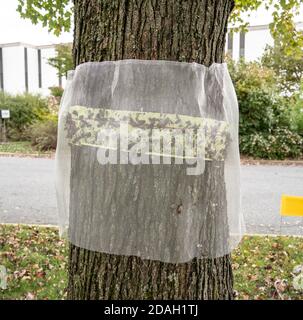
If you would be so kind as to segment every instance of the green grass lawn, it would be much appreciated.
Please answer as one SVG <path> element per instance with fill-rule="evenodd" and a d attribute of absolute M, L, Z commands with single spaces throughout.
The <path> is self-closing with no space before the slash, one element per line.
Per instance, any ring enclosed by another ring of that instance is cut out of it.
<path fill-rule="evenodd" d="M 16 141 L 18 142 L 14 142 L 0 143 L 0 153 L 6 153 L 25 154 L 50 154 L 53 152 L 51 151 L 46 151 L 48 152 L 38 150 L 30 144 L 32 143 L 28 141 Z"/>
<path fill-rule="evenodd" d="M 52 228 L 20 226 L 4 225 L 0 225 L 0 264 L 6 267 L 8 276 L 7 281 L 7 289 L 3 290 L 0 289 L 0 299 L 64 299 L 65 295 L 66 279 L 66 260 L 67 255 L 65 242 L 59 239 L 57 229 Z"/>
<path fill-rule="evenodd" d="M 67 247 L 64 241 L 59 239 L 57 229 L 53 228 L 5 225 L 0 225 L 0 264 L 5 266 L 8 274 L 7 289 L 0 289 L 0 299 L 62 299 L 66 298 L 67 268 Z M 303 265 L 303 238 L 293 237 L 270 237 L 248 236 L 243 239 L 240 247 L 233 253 L 233 263 L 236 297 L 238 299 L 303 299 L 303 292 L 296 291 L 293 286 L 293 269 L 298 266 Z"/>

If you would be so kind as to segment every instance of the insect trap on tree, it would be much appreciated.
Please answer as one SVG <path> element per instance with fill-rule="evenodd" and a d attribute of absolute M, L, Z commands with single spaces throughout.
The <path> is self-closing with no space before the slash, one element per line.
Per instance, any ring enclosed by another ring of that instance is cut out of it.
<path fill-rule="evenodd" d="M 108 62 L 92 62 L 81 64 L 70 75 L 61 104 L 59 119 L 58 145 L 56 157 L 56 181 L 61 230 L 74 245 L 94 251 L 120 255 L 131 255 L 147 259 L 173 263 L 186 262 L 196 257 L 219 257 L 228 254 L 239 242 L 245 229 L 240 209 L 240 191 L 238 133 L 238 106 L 233 86 L 225 64 L 214 64 L 208 67 L 199 64 L 163 61 L 124 60 Z"/>

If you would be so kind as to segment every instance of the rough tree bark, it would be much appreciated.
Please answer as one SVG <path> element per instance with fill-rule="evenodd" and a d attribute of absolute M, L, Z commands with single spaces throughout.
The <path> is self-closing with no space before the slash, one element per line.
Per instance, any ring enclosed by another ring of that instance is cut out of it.
<path fill-rule="evenodd" d="M 75 65 L 89 61 L 96 61 L 130 59 L 151 59 L 195 62 L 209 66 L 214 62 L 222 62 L 224 54 L 225 39 L 229 15 L 234 5 L 233 1 L 225 0 L 122 0 L 74 0 L 75 23 L 73 52 Z M 68 299 L 228 299 L 233 299 L 233 280 L 230 256 L 214 259 L 195 259 L 188 263 L 176 264 L 170 264 L 156 261 L 142 260 L 137 257 L 120 256 L 94 252 L 70 245 Z"/>

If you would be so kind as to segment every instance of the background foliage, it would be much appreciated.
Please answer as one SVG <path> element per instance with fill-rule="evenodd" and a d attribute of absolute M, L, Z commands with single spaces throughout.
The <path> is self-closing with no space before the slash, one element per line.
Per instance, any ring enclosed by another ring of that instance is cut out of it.
<path fill-rule="evenodd" d="M 296 55 L 286 55 L 287 46 L 281 46 L 278 42 L 273 46 L 267 46 L 267 47 L 261 61 L 264 66 L 266 66 L 274 71 L 276 76 L 278 79 L 277 86 L 285 93 L 291 95 L 293 91 L 299 90 L 301 81 L 303 74 L 303 49 Z"/>
<path fill-rule="evenodd" d="M 56 50 L 56 56 L 48 59 L 48 63 L 57 70 L 57 73 L 58 77 L 66 77 L 68 71 L 73 69 L 72 49 L 72 45 L 70 44 L 58 44 L 60 45 L 56 45 L 55 52 Z"/>
<path fill-rule="evenodd" d="M 24 139 L 24 133 L 27 128 L 36 121 L 40 120 L 48 114 L 47 100 L 38 95 L 27 94 L 19 95 L 12 95 L 2 92 L 0 95 L 0 109 L 9 109 L 11 113 L 11 118 L 7 121 L 8 137 L 13 140 L 20 140 Z"/>
<path fill-rule="evenodd" d="M 37 147 L 40 151 L 44 151 L 52 149 L 55 149 L 57 140 L 57 126 L 58 118 L 57 114 L 53 114 L 49 108 L 47 99 L 44 98 L 38 95 L 27 94 L 19 95 L 11 95 L 4 93 L 0 93 L 0 109 L 9 109 L 11 113 L 11 117 L 7 122 L 7 130 L 8 138 L 12 141 L 31 141 L 32 145 Z"/>
<path fill-rule="evenodd" d="M 69 31 L 71 26 L 72 8 L 71 1 L 69 0 L 18 0 L 18 5 L 17 10 L 20 14 L 22 18 L 27 18 L 31 20 L 33 24 L 42 23 L 43 27 L 48 27 L 49 31 L 53 31 L 55 35 L 59 35 L 62 31 Z"/>
<path fill-rule="evenodd" d="M 285 54 L 299 57 L 302 53 L 303 41 L 303 32 L 297 29 L 294 22 L 294 18 L 300 14 L 300 6 L 303 2 L 303 0 L 235 0 L 235 7 L 230 17 L 230 21 L 235 28 L 235 31 L 239 31 L 239 29 L 245 30 L 247 26 L 247 22 L 243 19 L 241 14 L 244 13 L 249 16 L 252 12 L 263 6 L 268 10 L 272 10 L 273 21 L 269 26 L 272 35 L 276 44 L 285 48 Z"/>
<path fill-rule="evenodd" d="M 31 142 L 32 146 L 34 146 L 40 151 L 45 151 L 52 150 L 56 149 L 57 141 L 57 137 L 58 115 L 49 115 L 42 120 L 43 121 L 38 121 L 31 125 L 27 130 L 27 137 Z"/>
<path fill-rule="evenodd" d="M 240 147 L 242 153 L 253 157 L 273 159 L 298 158 L 302 156 L 303 147 L 302 128 L 303 109 L 301 95 L 297 93 L 295 96 L 282 96 L 280 88 L 280 78 L 276 76 L 275 70 L 256 62 L 246 63 L 243 61 L 236 63 L 229 59 L 229 69 L 236 89 L 239 105 L 240 117 L 239 121 Z"/>
<path fill-rule="evenodd" d="M 293 105 L 291 109 L 291 116 L 293 129 L 298 132 L 302 137 L 303 135 L 303 81 L 301 80 L 300 90 L 296 91 L 293 97 L 292 103 Z"/>

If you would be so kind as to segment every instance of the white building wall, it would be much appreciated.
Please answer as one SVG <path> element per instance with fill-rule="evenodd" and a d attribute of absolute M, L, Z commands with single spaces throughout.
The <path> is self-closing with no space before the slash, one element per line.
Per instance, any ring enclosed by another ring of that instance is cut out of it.
<path fill-rule="evenodd" d="M 267 45 L 273 46 L 274 42 L 268 25 L 258 25 L 256 26 L 252 26 L 248 27 L 248 32 L 245 33 L 245 61 L 252 61 L 259 60 L 262 56 Z M 232 58 L 237 61 L 240 57 L 240 33 L 233 33 L 233 47 Z M 297 22 L 296 26 L 298 30 L 303 30 L 303 22 Z M 228 49 L 227 44 L 228 42 L 226 42 L 226 53 Z M 229 33 L 231 30 L 229 28 Z"/>
<path fill-rule="evenodd" d="M 40 93 L 38 77 L 38 50 L 35 48 L 27 48 L 27 55 L 28 63 L 27 61 L 28 67 L 28 92 L 35 93 Z"/>
<path fill-rule="evenodd" d="M 13 94 L 21 93 L 25 92 L 25 79 L 24 56 L 24 47 L 18 46 L 14 46 L 10 47 L 2 47 L 3 63 L 3 75 L 4 91 Z"/>
<path fill-rule="evenodd" d="M 273 41 L 274 42 L 269 29 L 263 26 L 259 28 L 253 28 L 245 33 L 245 44 L 244 48 L 245 54 L 244 56 L 246 62 L 259 60 L 262 56 L 267 45 L 273 45 Z M 233 33 L 233 47 L 232 58 L 237 61 L 240 59 L 240 33 Z M 227 46 L 226 49 L 227 52 Z"/>
<path fill-rule="evenodd" d="M 49 95 L 49 87 L 58 86 L 59 84 L 59 80 L 57 74 L 57 70 L 48 64 L 48 59 L 55 56 L 56 55 L 55 48 L 53 47 L 51 48 L 42 48 L 41 51 L 41 59 L 42 79 L 42 88 L 41 93 L 45 95 Z"/>
<path fill-rule="evenodd" d="M 263 54 L 266 47 L 266 45 L 273 45 L 273 39 L 270 33 L 270 29 L 264 29 L 260 30 L 253 30 L 247 33 L 246 32 L 245 41 L 245 57 L 246 61 L 252 61 L 262 57 Z"/>
<path fill-rule="evenodd" d="M 238 60 L 239 59 L 240 51 L 240 34 L 238 33 L 234 33 L 233 36 L 233 48 L 232 57 L 234 60 Z"/>
<path fill-rule="evenodd" d="M 25 69 L 25 55 L 24 50 L 27 49 L 27 59 L 28 81 L 28 92 L 36 94 L 49 95 L 49 87 L 55 86 L 59 86 L 59 79 L 57 75 L 57 70 L 48 64 L 48 58 L 56 56 L 55 46 L 31 46 L 30 44 L 16 43 L 11 44 L 0 44 L 2 48 L 3 79 L 4 91 L 13 94 L 21 94 L 26 92 Z M 39 86 L 39 73 L 38 52 L 39 48 L 41 53 L 41 89 Z M 62 79 L 62 86 L 64 87 L 66 81 L 64 77 Z"/>

